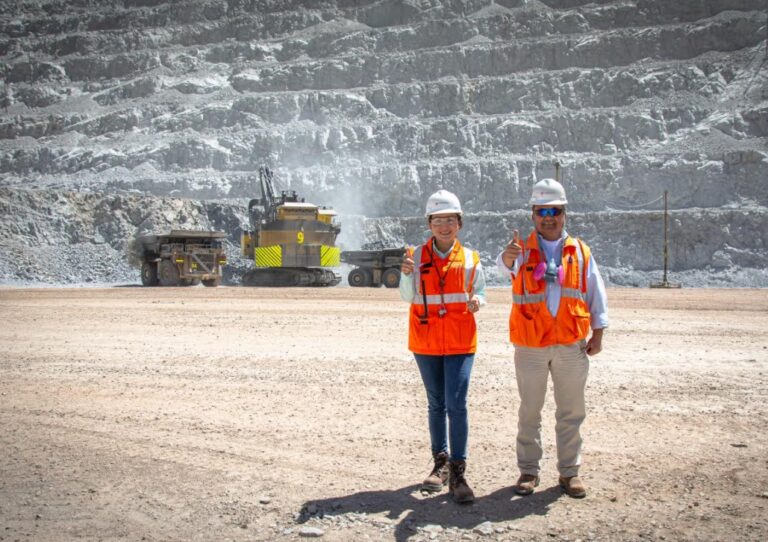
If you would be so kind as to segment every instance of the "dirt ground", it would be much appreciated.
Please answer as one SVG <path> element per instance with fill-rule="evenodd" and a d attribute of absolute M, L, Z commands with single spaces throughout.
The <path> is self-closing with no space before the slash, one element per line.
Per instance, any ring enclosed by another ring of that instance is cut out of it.
<path fill-rule="evenodd" d="M 611 325 L 602 352 L 591 360 L 582 472 L 590 493 L 578 501 L 560 494 L 555 467 L 553 402 L 550 393 L 544 415 L 545 460 L 540 489 L 530 498 L 516 497 L 510 488 L 517 476 L 514 447 L 517 398 L 511 347 L 507 341 L 508 289 L 490 290 L 488 305 L 479 312 L 480 342 L 470 390 L 470 456 L 467 476 L 478 497 L 474 505 L 457 506 L 443 493 L 426 497 L 417 488 L 430 466 L 425 397 L 414 362 L 406 348 L 406 306 L 392 289 L 336 289 L 158 288 L 118 287 L 99 289 L 0 289 L 0 540 L 294 540 L 320 535 L 326 540 L 766 540 L 768 530 L 768 290 L 693 290 L 609 289 Z"/>

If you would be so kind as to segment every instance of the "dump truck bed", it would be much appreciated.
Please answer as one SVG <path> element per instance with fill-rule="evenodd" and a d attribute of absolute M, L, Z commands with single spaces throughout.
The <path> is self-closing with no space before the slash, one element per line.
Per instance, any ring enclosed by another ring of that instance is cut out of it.
<path fill-rule="evenodd" d="M 143 286 L 176 286 L 180 285 L 185 286 L 201 283 L 207 286 L 217 286 L 221 281 L 222 271 L 221 267 L 227 262 L 222 241 L 226 238 L 226 233 L 218 231 L 172 230 L 167 233 L 148 234 L 137 238 L 137 246 L 141 263 L 141 278 Z"/>
<path fill-rule="evenodd" d="M 391 248 L 393 249 L 371 250 L 347 251 L 342 251 L 340 261 L 361 267 L 374 267 L 378 268 L 399 267 L 402 262 L 404 252 L 404 248 Z"/>
<path fill-rule="evenodd" d="M 182 243 L 194 241 L 200 241 L 220 239 L 226 238 L 226 232 L 217 231 L 179 230 L 172 230 L 168 233 L 144 235 L 139 237 L 139 241 L 146 246 L 151 246 L 159 243 L 163 244 L 172 243 Z"/>
<path fill-rule="evenodd" d="M 387 248 L 389 249 L 346 251 L 341 251 L 341 261 L 356 267 L 348 274 L 348 284 L 353 287 L 378 287 L 383 285 L 389 288 L 398 287 L 400 280 L 400 270 L 405 250 L 404 248 Z"/>

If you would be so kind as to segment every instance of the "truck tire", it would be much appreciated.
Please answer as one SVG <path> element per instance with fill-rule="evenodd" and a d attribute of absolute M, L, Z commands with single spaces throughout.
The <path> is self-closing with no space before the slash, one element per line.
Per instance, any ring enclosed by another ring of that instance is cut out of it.
<path fill-rule="evenodd" d="M 157 286 L 158 282 L 158 273 L 157 264 L 154 262 L 143 262 L 141 270 L 141 280 L 143 286 Z"/>
<path fill-rule="evenodd" d="M 161 286 L 178 286 L 180 281 L 180 275 L 176 264 L 168 260 L 162 260 L 159 265 L 159 282 Z"/>
<path fill-rule="evenodd" d="M 209 287 L 215 287 L 219 286 L 221 282 L 221 278 L 216 278 L 214 279 L 203 279 L 202 282 L 204 286 Z"/>
<path fill-rule="evenodd" d="M 382 275 L 382 282 L 386 288 L 395 288 L 399 286 L 401 276 L 400 270 L 396 268 L 388 268 Z"/>
<path fill-rule="evenodd" d="M 348 275 L 348 282 L 350 286 L 355 287 L 367 287 L 371 285 L 372 278 L 370 273 L 366 269 L 360 268 L 354 268 Z"/>

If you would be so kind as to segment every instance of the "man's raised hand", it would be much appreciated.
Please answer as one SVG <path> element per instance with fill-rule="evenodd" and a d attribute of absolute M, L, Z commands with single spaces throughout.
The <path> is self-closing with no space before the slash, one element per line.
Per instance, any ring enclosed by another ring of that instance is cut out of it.
<path fill-rule="evenodd" d="M 513 238 L 506 246 L 502 254 L 502 259 L 507 268 L 512 269 L 517 258 L 522 251 L 522 246 L 518 230 L 513 230 Z"/>

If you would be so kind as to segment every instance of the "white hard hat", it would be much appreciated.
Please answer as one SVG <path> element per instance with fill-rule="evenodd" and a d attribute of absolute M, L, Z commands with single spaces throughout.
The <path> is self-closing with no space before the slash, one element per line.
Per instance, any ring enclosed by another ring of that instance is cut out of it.
<path fill-rule="evenodd" d="M 560 183 L 553 179 L 543 179 L 533 186 L 532 194 L 529 205 L 533 206 L 548 205 L 566 205 L 567 201 L 564 188 Z"/>
<path fill-rule="evenodd" d="M 428 198 L 426 205 L 426 217 L 437 215 L 455 214 L 462 215 L 461 205 L 457 196 L 454 194 L 446 190 L 439 190 Z"/>

